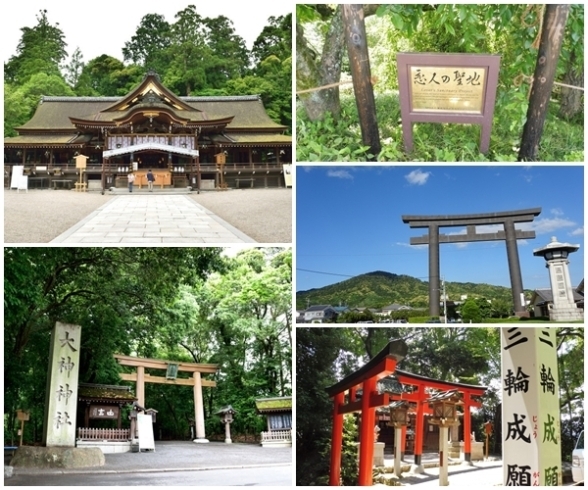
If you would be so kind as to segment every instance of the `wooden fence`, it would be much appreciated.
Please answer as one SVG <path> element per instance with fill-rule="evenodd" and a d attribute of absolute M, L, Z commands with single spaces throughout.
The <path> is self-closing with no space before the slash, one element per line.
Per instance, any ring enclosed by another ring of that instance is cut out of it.
<path fill-rule="evenodd" d="M 267 441 L 291 441 L 291 430 L 278 430 L 274 431 L 267 431 L 261 433 L 262 437 L 262 442 Z"/>
<path fill-rule="evenodd" d="M 105 441 L 126 441 L 130 440 L 130 429 L 114 429 L 92 428 L 78 428 L 78 439 L 83 440 L 98 441 L 96 440 Z"/>

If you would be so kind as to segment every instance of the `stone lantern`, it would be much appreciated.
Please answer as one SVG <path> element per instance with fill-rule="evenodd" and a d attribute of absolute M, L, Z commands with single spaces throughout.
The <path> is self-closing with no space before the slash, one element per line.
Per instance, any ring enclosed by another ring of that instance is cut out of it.
<path fill-rule="evenodd" d="M 568 255 L 578 250 L 580 246 L 567 243 L 562 243 L 557 241 L 556 237 L 552 237 L 551 242 L 544 247 L 533 250 L 533 256 L 542 256 L 546 261 L 546 266 L 549 270 L 553 302 L 549 310 L 550 321 L 574 321 L 583 319 L 583 310 L 579 309 L 575 304 L 568 266 Z"/>
<path fill-rule="evenodd" d="M 230 432 L 230 424 L 233 420 L 233 417 L 236 412 L 230 404 L 215 413 L 220 416 L 221 423 L 225 423 L 225 443 L 232 443 Z"/>
<path fill-rule="evenodd" d="M 396 401 L 389 404 L 390 419 L 389 426 L 393 426 L 395 428 L 394 473 L 397 477 L 401 477 L 401 455 L 403 447 L 402 446 L 402 429 L 408 425 L 408 415 L 409 403 L 406 401 Z"/>
<path fill-rule="evenodd" d="M 438 425 L 440 429 L 439 441 L 440 463 L 439 486 L 448 486 L 448 428 L 459 423 L 457 409 L 457 405 L 462 404 L 463 395 L 456 390 L 448 390 L 450 391 L 440 392 L 433 395 L 427 400 L 428 404 L 432 411 L 432 418 L 428 421 L 434 425 Z"/>

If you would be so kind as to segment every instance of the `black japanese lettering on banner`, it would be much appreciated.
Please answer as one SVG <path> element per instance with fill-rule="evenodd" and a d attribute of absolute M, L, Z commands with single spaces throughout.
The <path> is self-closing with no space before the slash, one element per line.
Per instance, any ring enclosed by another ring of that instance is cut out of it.
<path fill-rule="evenodd" d="M 503 350 L 507 350 L 518 345 L 528 342 L 528 337 L 522 336 L 523 334 L 520 327 L 516 327 L 507 329 L 508 340 L 513 342 L 505 346 Z"/>
<path fill-rule="evenodd" d="M 526 434 L 527 430 L 527 426 L 523 423 L 526 419 L 526 415 L 521 414 L 519 418 L 519 413 L 513 413 L 514 418 L 514 422 L 507 422 L 508 427 L 506 440 L 510 439 L 517 440 L 521 440 L 527 443 L 531 443 L 531 436 Z"/>
<path fill-rule="evenodd" d="M 508 369 L 504 382 L 505 390 L 510 397 L 514 393 L 520 392 L 527 393 L 529 388 L 529 376 L 523 372 L 521 367 L 519 366 L 515 377 L 512 370 Z"/>
<path fill-rule="evenodd" d="M 530 471 L 531 467 L 527 465 L 520 465 L 522 466 L 516 465 L 507 465 L 507 479 L 506 486 L 531 486 L 531 473 Z"/>

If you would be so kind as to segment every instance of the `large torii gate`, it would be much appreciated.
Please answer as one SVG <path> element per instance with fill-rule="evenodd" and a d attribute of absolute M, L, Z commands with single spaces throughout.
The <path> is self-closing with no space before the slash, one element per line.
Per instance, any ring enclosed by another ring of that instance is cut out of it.
<path fill-rule="evenodd" d="M 136 367 L 137 371 L 133 373 L 119 373 L 121 380 L 136 382 L 136 393 L 139 406 L 145 407 L 145 395 L 144 382 L 153 383 L 192 386 L 194 395 L 196 438 L 193 442 L 200 443 L 208 442 L 205 436 L 204 409 L 202 390 L 203 386 L 216 387 L 216 381 L 202 379 L 202 374 L 213 374 L 219 371 L 218 364 L 204 364 L 168 361 L 164 360 L 139 358 L 135 357 L 115 354 L 114 357 L 120 365 Z M 175 366 L 170 370 L 176 372 L 183 371 L 192 373 L 192 378 L 178 378 L 174 375 L 170 377 L 168 366 Z M 166 370 L 168 374 L 164 377 L 145 374 L 145 368 Z"/>
<path fill-rule="evenodd" d="M 516 239 L 530 239 L 535 238 L 535 232 L 515 229 L 515 223 L 532 222 L 541 212 L 541 208 L 489 213 L 453 215 L 421 216 L 403 215 L 402 220 L 412 228 L 428 228 L 428 234 L 418 237 L 411 237 L 410 245 L 428 245 L 429 251 L 429 310 L 431 317 L 438 317 L 440 309 L 440 280 L 439 243 L 450 243 L 501 240 L 505 240 L 508 260 L 514 309 L 516 316 L 526 316 L 526 312 L 517 244 Z M 446 227 L 459 227 L 466 226 L 466 234 L 448 235 L 439 233 L 439 228 Z M 504 230 L 491 233 L 478 233 L 475 227 L 481 225 L 502 225 Z"/>

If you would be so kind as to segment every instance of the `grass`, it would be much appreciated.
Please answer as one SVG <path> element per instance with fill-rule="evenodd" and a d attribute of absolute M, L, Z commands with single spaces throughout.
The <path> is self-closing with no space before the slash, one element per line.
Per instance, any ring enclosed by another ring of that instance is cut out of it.
<path fill-rule="evenodd" d="M 376 94 L 376 109 L 382 149 L 378 156 L 370 155 L 368 147 L 362 144 L 360 126 L 354 97 L 351 91 L 341 91 L 342 117 L 336 122 L 330 114 L 319 122 L 309 122 L 301 105 L 297 107 L 296 153 L 298 162 L 358 162 L 367 161 L 394 162 L 398 161 L 473 162 L 516 162 L 526 115 L 527 103 L 525 96 L 519 92 L 499 95 L 495 111 L 489 151 L 485 155 L 479 153 L 480 125 L 419 123 L 413 125 L 414 151 L 409 155 L 404 153 L 399 101 L 397 93 L 392 92 Z M 559 106 L 555 100 L 549 106 L 539 151 L 539 161 L 560 162 L 584 162 L 584 136 L 583 117 L 570 122 L 556 117 Z"/>

